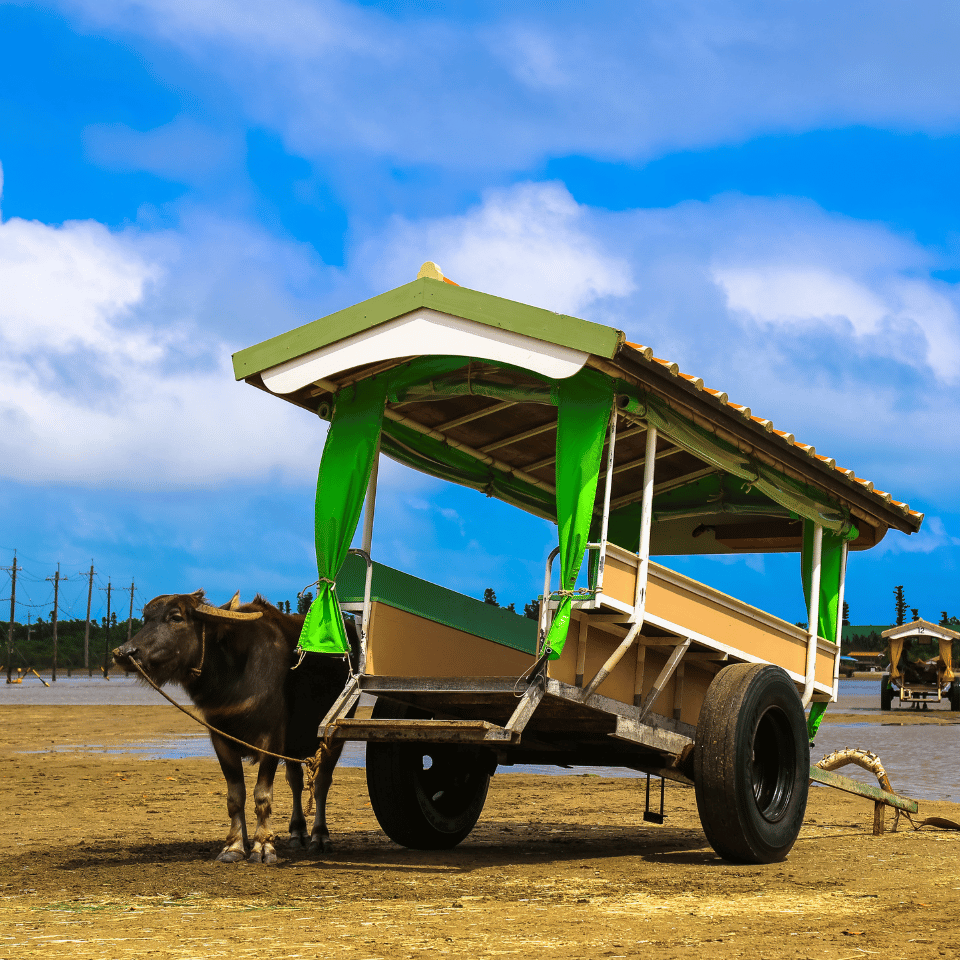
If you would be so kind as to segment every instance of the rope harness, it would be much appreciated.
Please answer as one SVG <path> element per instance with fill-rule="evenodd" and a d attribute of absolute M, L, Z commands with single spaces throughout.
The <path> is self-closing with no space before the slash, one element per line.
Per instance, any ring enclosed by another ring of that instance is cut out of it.
<path fill-rule="evenodd" d="M 274 757 L 287 763 L 303 764 L 307 771 L 307 786 L 309 790 L 309 798 L 306 814 L 311 814 L 314 810 L 317 777 L 323 764 L 330 752 L 330 747 L 322 740 L 315 755 L 307 758 L 294 758 L 258 747 L 220 730 L 173 699 L 154 682 L 139 663 L 135 657 L 129 657 L 130 661 L 143 679 L 157 692 L 180 711 L 213 733 L 232 741 L 257 753 Z M 198 677 L 203 664 L 203 653 L 200 667 L 190 670 Z"/>

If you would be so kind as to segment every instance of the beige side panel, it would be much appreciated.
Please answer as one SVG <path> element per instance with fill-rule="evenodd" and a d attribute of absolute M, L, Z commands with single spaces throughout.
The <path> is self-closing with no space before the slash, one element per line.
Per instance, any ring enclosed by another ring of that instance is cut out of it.
<path fill-rule="evenodd" d="M 650 613 L 756 658 L 778 665 L 789 671 L 803 675 L 806 670 L 806 637 L 790 625 L 733 598 L 672 573 L 669 579 L 657 576 L 658 566 L 651 563 L 645 609 Z M 636 567 L 627 559 L 608 557 L 604 572 L 603 588 L 605 593 L 620 601 L 633 604 L 636 587 Z M 818 683 L 833 686 L 835 647 L 828 651 L 818 651 L 815 678 Z"/>
<path fill-rule="evenodd" d="M 533 659 L 530 655 L 406 612 L 376 601 L 372 606 L 370 635 L 368 645 L 367 672 L 372 675 L 413 677 L 504 676 L 517 677 L 532 665 Z"/>
<path fill-rule="evenodd" d="M 696 724 L 707 687 L 715 674 L 692 661 L 684 663 L 679 719 L 690 724 Z M 635 644 L 598 689 L 596 693 L 633 706 L 637 672 L 639 645 Z M 595 626 L 588 626 L 586 633 L 586 650 L 584 680 L 586 686 L 620 642 L 620 638 Z M 549 676 L 566 683 L 575 684 L 578 648 L 579 624 L 575 619 L 571 624 L 567 642 L 560 659 L 549 663 Z M 647 694 L 671 652 L 670 648 L 646 646 L 644 656 L 644 665 L 641 690 L 643 697 Z M 653 705 L 652 712 L 674 719 L 676 678 L 670 680 Z"/>

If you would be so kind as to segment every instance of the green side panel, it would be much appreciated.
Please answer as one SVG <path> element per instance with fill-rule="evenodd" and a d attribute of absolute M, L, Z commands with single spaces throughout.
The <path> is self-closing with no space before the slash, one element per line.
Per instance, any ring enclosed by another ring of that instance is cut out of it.
<path fill-rule="evenodd" d="M 615 355 L 624 335 L 612 328 L 428 278 L 422 278 L 233 354 L 235 377 L 239 380 L 371 328 L 422 307 L 426 307 L 491 326 L 610 359 Z"/>
<path fill-rule="evenodd" d="M 537 622 L 526 617 L 461 594 L 381 564 L 373 563 L 371 598 L 409 613 L 535 656 L 537 644 Z M 337 579 L 337 595 L 341 602 L 363 602 L 366 566 L 362 558 L 351 553 L 344 563 Z M 416 642 L 417 637 L 411 637 L 411 642 Z"/>

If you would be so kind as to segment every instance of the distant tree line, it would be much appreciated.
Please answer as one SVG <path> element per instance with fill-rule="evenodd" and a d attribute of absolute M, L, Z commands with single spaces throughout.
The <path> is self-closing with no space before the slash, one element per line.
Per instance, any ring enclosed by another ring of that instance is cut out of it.
<path fill-rule="evenodd" d="M 14 673 L 19 669 L 49 670 L 53 664 L 53 628 L 51 622 L 38 615 L 37 619 L 28 624 L 14 623 L 11 661 Z M 112 663 L 111 650 L 125 641 L 128 629 L 127 618 L 118 620 L 117 613 L 112 613 L 108 631 L 105 616 L 99 622 L 91 619 L 89 637 L 89 655 L 90 671 L 99 674 L 103 665 Z M 85 619 L 57 619 L 57 670 L 67 673 L 83 670 Z M 9 620 L 0 623 L 0 660 L 6 673 L 7 640 L 9 635 Z M 135 617 L 130 624 L 131 635 L 142 627 L 142 621 Z"/>

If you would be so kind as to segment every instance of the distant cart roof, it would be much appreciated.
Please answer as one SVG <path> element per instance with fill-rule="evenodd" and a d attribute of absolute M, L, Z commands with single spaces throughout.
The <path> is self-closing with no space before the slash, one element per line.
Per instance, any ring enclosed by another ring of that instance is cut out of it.
<path fill-rule="evenodd" d="M 799 517 L 781 509 L 786 499 L 774 496 L 781 508 L 768 510 L 762 492 L 778 485 L 806 488 L 848 515 L 858 531 L 853 549 L 874 546 L 890 527 L 908 533 L 918 531 L 924 516 L 769 421 L 655 354 L 649 346 L 628 342 L 620 330 L 461 287 L 446 280 L 433 264 L 425 264 L 417 280 L 236 353 L 233 358 L 236 377 L 316 413 L 326 416 L 338 390 L 423 356 L 461 356 L 466 364 L 458 386 L 435 384 L 389 399 L 387 416 L 389 428 L 435 438 L 532 487 L 550 494 L 554 480 L 556 411 L 537 394 L 543 383 L 557 382 L 590 367 L 614 379 L 622 393 L 624 423 L 617 438 L 613 505 L 625 515 L 636 501 L 643 462 L 643 419 L 629 419 L 629 403 L 650 403 L 680 426 L 672 435 L 661 428 L 655 507 L 660 514 L 652 548 L 659 553 L 763 552 L 800 549 Z M 425 459 L 397 442 L 386 453 L 433 473 Z M 721 455 L 739 459 L 734 484 Z M 755 491 L 744 479 L 752 470 L 764 478 Z"/>
<path fill-rule="evenodd" d="M 933 638 L 955 640 L 960 638 L 960 633 L 942 625 L 936 624 L 923 620 L 916 620 L 884 630 L 881 636 L 886 639 L 903 640 L 915 637 L 926 640 Z"/>

